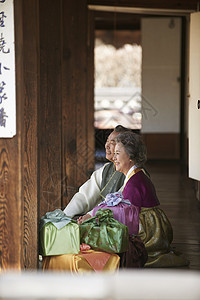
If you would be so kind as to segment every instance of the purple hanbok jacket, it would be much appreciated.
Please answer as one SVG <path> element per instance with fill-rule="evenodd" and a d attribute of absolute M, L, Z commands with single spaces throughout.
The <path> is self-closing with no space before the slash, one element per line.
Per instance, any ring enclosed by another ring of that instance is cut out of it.
<path fill-rule="evenodd" d="M 145 175 L 143 171 L 141 170 L 132 176 L 127 182 L 125 186 L 123 191 L 123 195 L 124 199 L 128 199 L 132 204 L 140 208 L 143 207 L 154 207 L 160 204 L 156 194 L 155 188 L 149 177 Z"/>

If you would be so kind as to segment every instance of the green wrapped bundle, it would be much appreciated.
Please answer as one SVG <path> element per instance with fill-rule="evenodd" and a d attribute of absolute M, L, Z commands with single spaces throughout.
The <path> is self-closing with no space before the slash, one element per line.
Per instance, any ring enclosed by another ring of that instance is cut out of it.
<path fill-rule="evenodd" d="M 44 256 L 58 255 L 69 254 L 77 254 L 80 250 L 80 234 L 79 225 L 72 219 L 67 217 L 63 211 L 59 209 L 57 209 L 52 212 L 48 212 L 41 218 L 40 223 L 40 254 Z"/>
<path fill-rule="evenodd" d="M 100 209 L 96 212 L 95 216 L 83 222 L 80 226 L 80 236 L 81 242 L 89 245 L 93 248 L 91 249 L 103 251 L 110 253 L 120 253 L 128 251 L 128 242 L 129 238 L 128 227 L 113 218 L 113 211 L 109 209 Z"/>

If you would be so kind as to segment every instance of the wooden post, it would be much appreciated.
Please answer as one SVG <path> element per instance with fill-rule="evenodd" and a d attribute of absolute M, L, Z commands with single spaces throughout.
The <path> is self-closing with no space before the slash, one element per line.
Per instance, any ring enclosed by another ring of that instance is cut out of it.
<path fill-rule="evenodd" d="M 39 218 L 47 212 L 61 207 L 61 196 L 62 174 L 62 151 L 61 147 L 62 143 L 62 132 L 61 89 L 61 21 L 61 1 L 49 0 L 44 0 L 39 2 L 40 45 L 40 94 L 38 108 L 38 149 L 39 153 L 38 162 L 39 198 Z"/>
<path fill-rule="evenodd" d="M 91 171 L 92 154 L 94 154 L 94 132 L 93 123 L 94 113 L 93 108 L 94 104 L 93 99 L 92 83 L 94 74 L 90 75 L 93 70 L 93 53 L 90 58 L 92 63 L 88 64 L 89 59 L 88 56 L 93 50 L 91 46 L 93 42 L 89 46 L 88 33 L 89 35 L 88 24 L 88 12 L 86 0 L 78 1 L 65 0 L 62 4 L 62 8 L 63 30 L 62 34 L 63 40 L 62 83 L 62 106 L 63 138 L 63 178 L 64 182 L 63 203 L 63 209 L 80 186 L 89 178 L 88 167 Z M 91 84 L 89 89 L 89 81 L 92 76 Z"/>
<path fill-rule="evenodd" d="M 94 18 L 94 12 L 92 11 L 88 11 L 87 34 L 87 107 L 87 138 L 88 148 L 87 169 L 87 173 L 88 177 L 94 170 L 95 158 L 95 142 L 94 121 L 94 41 L 95 37 Z"/>
<path fill-rule="evenodd" d="M 39 82 L 39 47 L 38 0 L 23 0 L 23 41 L 24 77 L 24 131 L 23 135 L 24 171 L 24 214 L 22 218 L 24 221 L 23 250 L 23 267 L 26 269 L 36 269 L 38 265 L 38 198 L 37 200 L 38 192 L 37 176 L 38 168 L 38 147 L 37 134 L 38 128 L 37 124 L 38 116 Z"/>

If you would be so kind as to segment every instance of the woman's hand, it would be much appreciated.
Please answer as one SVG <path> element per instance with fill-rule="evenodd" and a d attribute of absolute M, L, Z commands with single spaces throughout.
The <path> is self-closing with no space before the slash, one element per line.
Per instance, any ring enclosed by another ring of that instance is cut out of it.
<path fill-rule="evenodd" d="M 80 217 L 77 219 L 77 223 L 80 225 L 83 221 L 85 221 L 90 218 L 91 218 L 91 215 L 89 214 L 85 214 L 87 215 L 84 215 Z"/>

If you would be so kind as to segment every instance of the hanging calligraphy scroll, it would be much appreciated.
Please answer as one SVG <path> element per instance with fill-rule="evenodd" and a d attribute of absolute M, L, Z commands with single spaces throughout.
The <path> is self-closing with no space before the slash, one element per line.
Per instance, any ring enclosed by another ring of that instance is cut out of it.
<path fill-rule="evenodd" d="M 14 5 L 13 0 L 0 0 L 0 138 L 9 138 L 13 137 L 16 133 L 16 94 L 15 71 L 15 55 L 14 32 Z"/>

